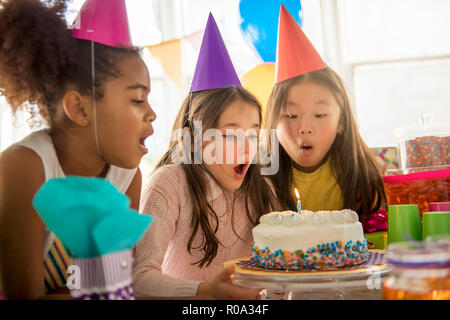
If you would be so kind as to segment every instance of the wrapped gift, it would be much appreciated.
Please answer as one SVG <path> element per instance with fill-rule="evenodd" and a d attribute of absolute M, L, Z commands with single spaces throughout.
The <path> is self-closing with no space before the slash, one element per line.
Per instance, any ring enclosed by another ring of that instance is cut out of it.
<path fill-rule="evenodd" d="M 379 231 L 375 232 L 369 233 L 364 233 L 364 235 L 368 242 L 369 249 L 378 249 L 385 250 L 387 246 L 387 231 Z"/>
<path fill-rule="evenodd" d="M 367 240 L 369 249 L 386 249 L 387 243 L 388 214 L 387 210 L 381 209 L 376 212 L 370 214 L 367 219 L 363 223 L 363 228 L 365 237 Z"/>
<path fill-rule="evenodd" d="M 384 172 L 384 171 L 394 169 L 398 169 L 399 163 L 398 165 L 397 148 L 393 147 L 384 147 L 382 148 L 371 148 L 372 151 L 375 156 L 379 169 Z"/>

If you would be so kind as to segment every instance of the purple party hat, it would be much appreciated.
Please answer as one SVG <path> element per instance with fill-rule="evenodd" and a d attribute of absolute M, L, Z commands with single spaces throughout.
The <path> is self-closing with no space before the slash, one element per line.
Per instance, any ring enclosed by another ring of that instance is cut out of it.
<path fill-rule="evenodd" d="M 238 77 L 230 58 L 217 25 L 211 13 L 210 12 L 204 34 L 196 67 L 191 85 L 190 92 L 193 92 L 210 89 L 230 87 L 236 86 L 243 87 Z"/>

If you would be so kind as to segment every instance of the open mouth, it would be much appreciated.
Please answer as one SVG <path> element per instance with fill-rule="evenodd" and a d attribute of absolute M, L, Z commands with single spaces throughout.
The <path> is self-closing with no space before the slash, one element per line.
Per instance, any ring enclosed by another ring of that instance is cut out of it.
<path fill-rule="evenodd" d="M 144 154 L 148 152 L 148 150 L 146 146 L 145 145 L 145 140 L 149 137 L 147 136 L 143 136 L 145 137 L 141 137 L 139 140 L 140 147 L 141 149 L 144 153 Z"/>
<path fill-rule="evenodd" d="M 303 150 L 312 150 L 313 146 L 312 148 L 312 145 L 307 144 L 303 144 L 299 147 Z"/>
<path fill-rule="evenodd" d="M 147 131 L 144 136 L 143 136 L 139 139 L 139 143 L 143 146 L 145 146 L 145 140 L 153 134 L 153 130 L 149 130 L 151 131 Z"/>
<path fill-rule="evenodd" d="M 240 164 L 234 167 L 233 166 L 233 170 L 235 174 L 238 178 L 240 178 L 244 177 L 247 167 L 248 169 L 248 164 L 246 163 L 242 164 Z"/>
<path fill-rule="evenodd" d="M 242 165 L 239 165 L 233 168 L 236 173 L 238 174 L 242 174 L 242 173 L 244 169 L 245 164 L 240 164 Z"/>

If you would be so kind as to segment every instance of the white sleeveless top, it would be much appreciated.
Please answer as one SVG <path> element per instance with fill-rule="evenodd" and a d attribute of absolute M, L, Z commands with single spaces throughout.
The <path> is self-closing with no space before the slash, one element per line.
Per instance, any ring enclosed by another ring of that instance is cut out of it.
<path fill-rule="evenodd" d="M 38 154 L 43 164 L 45 175 L 45 181 L 54 178 L 63 178 L 65 175 L 59 163 L 53 144 L 47 128 L 33 132 L 22 140 L 14 144 L 14 146 L 23 146 L 32 150 Z M 137 168 L 133 169 L 125 169 L 111 165 L 105 178 L 108 180 L 122 193 L 126 192 L 137 171 Z M 46 230 L 44 245 L 44 260 L 54 240 L 55 236 L 52 232 Z"/>

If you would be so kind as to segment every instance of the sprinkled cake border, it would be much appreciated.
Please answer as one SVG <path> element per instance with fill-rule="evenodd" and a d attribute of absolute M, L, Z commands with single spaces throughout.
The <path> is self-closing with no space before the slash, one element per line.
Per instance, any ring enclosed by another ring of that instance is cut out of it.
<path fill-rule="evenodd" d="M 351 239 L 344 245 L 341 240 L 329 243 L 320 244 L 305 251 L 301 250 L 293 251 L 277 250 L 273 252 L 267 247 L 261 250 L 252 243 L 252 260 L 259 266 L 267 269 L 282 270 L 307 270 L 318 269 L 320 270 L 339 267 L 347 267 L 366 262 L 368 251 L 367 242 L 365 238 L 362 242 L 358 240 L 354 243 Z"/>

